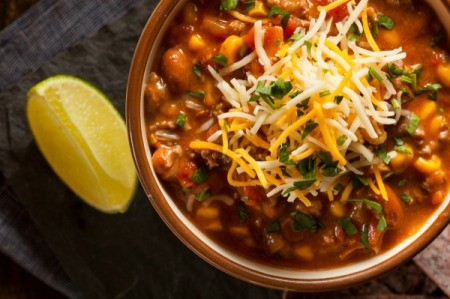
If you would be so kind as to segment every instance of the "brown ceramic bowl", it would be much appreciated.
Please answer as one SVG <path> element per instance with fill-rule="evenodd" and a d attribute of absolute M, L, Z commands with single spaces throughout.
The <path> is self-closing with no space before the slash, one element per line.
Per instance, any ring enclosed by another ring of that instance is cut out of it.
<path fill-rule="evenodd" d="M 390 250 L 374 257 L 354 264 L 333 269 L 312 271 L 298 270 L 287 270 L 260 264 L 240 256 L 224 248 L 210 239 L 193 225 L 176 206 L 171 197 L 162 185 L 160 179 L 156 176 L 151 163 L 151 152 L 147 142 L 143 109 L 143 93 L 149 71 L 153 68 L 157 52 L 169 24 L 187 1 L 183 0 L 162 0 L 155 10 L 145 27 L 138 43 L 132 64 L 128 82 L 126 115 L 130 141 L 140 180 L 151 202 L 161 217 L 177 237 L 192 250 L 206 261 L 225 272 L 243 280 L 267 287 L 300 291 L 323 291 L 336 289 L 360 283 L 386 272 L 413 257 L 429 244 L 445 227 L 450 219 L 450 195 L 446 198 L 445 202 L 438 208 L 421 229 Z M 449 0 L 428 0 L 431 4 L 449 31 L 450 23 L 450 5 Z"/>

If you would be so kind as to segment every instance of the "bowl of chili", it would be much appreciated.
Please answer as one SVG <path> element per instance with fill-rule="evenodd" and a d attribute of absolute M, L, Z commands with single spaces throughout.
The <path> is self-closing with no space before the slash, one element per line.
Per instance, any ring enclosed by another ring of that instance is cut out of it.
<path fill-rule="evenodd" d="M 411 258 L 432 241 L 449 222 L 450 212 L 448 151 L 450 111 L 450 57 L 445 28 L 449 26 L 449 3 L 445 1 L 429 1 L 431 6 L 418 2 L 390 0 L 378 1 L 276 1 L 167 1 L 160 2 L 146 25 L 136 49 L 130 72 L 127 94 L 127 122 L 131 146 L 141 183 L 155 209 L 178 238 L 198 255 L 218 268 L 238 278 L 264 286 L 301 291 L 322 291 L 345 287 L 365 281 L 383 273 Z"/>

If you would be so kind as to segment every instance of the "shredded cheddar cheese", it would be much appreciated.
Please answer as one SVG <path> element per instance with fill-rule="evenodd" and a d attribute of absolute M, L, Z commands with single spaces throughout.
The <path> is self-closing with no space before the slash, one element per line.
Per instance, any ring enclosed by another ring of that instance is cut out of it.
<path fill-rule="evenodd" d="M 206 149 L 222 153 L 232 159 L 227 178 L 230 185 L 238 187 L 249 186 L 263 186 L 268 196 L 281 195 L 289 201 L 299 200 L 307 206 L 312 205 L 309 196 L 317 196 L 319 192 L 326 194 L 330 202 L 339 197 L 342 202 L 348 201 L 353 190 L 352 177 L 365 174 L 364 168 L 372 168 L 373 174 L 366 179 L 372 191 L 387 200 L 387 193 L 378 165 L 382 162 L 373 151 L 377 145 L 370 143 L 379 138 L 384 126 L 396 123 L 394 109 L 388 100 L 399 95 L 383 70 L 386 64 L 400 61 L 406 57 L 401 48 L 385 51 L 380 50 L 371 33 L 367 17 L 367 0 L 358 1 L 338 0 L 318 8 L 320 17 L 312 20 L 309 28 L 297 28 L 293 37 L 281 45 L 275 59 L 269 58 L 264 47 L 265 26 L 263 21 L 231 13 L 238 19 L 254 24 L 254 36 L 255 48 L 252 53 L 219 71 L 208 65 L 208 70 L 216 81 L 224 101 L 231 105 L 232 109 L 217 116 L 220 128 L 211 142 L 195 141 L 189 145 L 194 150 Z M 249 64 L 256 59 L 262 66 L 265 72 L 258 78 L 248 71 L 245 79 L 227 81 L 224 76 Z M 362 30 L 371 49 L 366 49 L 350 38 L 349 30 L 354 23 Z M 327 17 L 327 12 L 346 4 L 350 15 L 337 23 Z M 347 182 L 341 194 L 333 188 L 340 182 Z M 375 71 L 377 80 L 370 78 Z M 333 37 L 329 32 L 339 32 Z M 336 26 L 336 30 L 331 30 L 331 26 Z"/>

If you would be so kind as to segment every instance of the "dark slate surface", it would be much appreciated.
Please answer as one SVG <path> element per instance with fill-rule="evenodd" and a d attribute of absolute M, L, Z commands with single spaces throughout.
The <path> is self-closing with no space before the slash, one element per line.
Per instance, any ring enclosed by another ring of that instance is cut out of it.
<path fill-rule="evenodd" d="M 53 173 L 34 144 L 25 120 L 24 109 L 26 91 L 37 82 L 49 76 L 64 73 L 82 77 L 104 91 L 123 115 L 124 110 L 126 81 L 133 51 L 139 35 L 152 9 L 148 3 L 131 12 L 119 21 L 102 29 L 98 34 L 61 54 L 34 73 L 28 75 L 6 92 L 0 94 L 0 168 L 41 232 L 55 252 L 68 274 L 87 298 L 292 298 L 308 298 L 312 296 L 306 294 L 283 293 L 251 285 L 233 278 L 212 267 L 188 250 L 165 226 L 151 206 L 143 191 L 139 189 L 129 211 L 123 215 L 107 215 L 97 212 L 80 201 Z M 442 291 L 411 262 L 387 276 L 347 290 L 313 296 L 314 298 L 333 297 L 356 297 L 365 298 L 369 295 L 393 299 L 398 294 L 416 295 L 415 298 L 444 297 Z"/>
<path fill-rule="evenodd" d="M 72 279 L 87 298 L 187 298 L 189 294 L 194 298 L 277 298 L 277 292 L 251 285 L 233 278 L 213 268 L 190 251 L 173 235 L 156 214 L 143 191 L 139 189 L 128 212 L 123 215 L 108 215 L 97 212 L 83 203 L 56 177 L 39 152 L 30 134 L 24 113 L 26 90 L 44 78 L 57 74 L 69 74 L 81 77 L 103 90 L 120 112 L 124 114 L 126 82 L 133 52 L 140 33 L 153 7 L 148 3 L 134 10 L 118 21 L 105 27 L 93 37 L 59 55 L 34 73 L 28 75 L 9 90 L 0 94 L 1 105 L 0 110 L 0 168 L 10 184 Z"/>

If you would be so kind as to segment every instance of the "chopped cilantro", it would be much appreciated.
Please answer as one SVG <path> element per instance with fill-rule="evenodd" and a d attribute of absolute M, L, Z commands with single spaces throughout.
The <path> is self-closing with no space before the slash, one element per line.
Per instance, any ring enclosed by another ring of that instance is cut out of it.
<path fill-rule="evenodd" d="M 334 190 L 338 192 L 339 192 L 343 191 L 345 187 L 340 183 L 338 183 L 338 185 L 337 183 L 333 189 Z"/>
<path fill-rule="evenodd" d="M 239 51 L 239 53 L 240 57 L 244 57 L 244 56 L 246 53 L 248 48 L 247 45 L 243 44 L 245 45 L 242 45 Z"/>
<path fill-rule="evenodd" d="M 360 175 L 355 174 L 355 176 L 354 174 L 357 183 L 361 183 L 364 186 L 368 186 L 369 184 L 369 183 L 366 178 Z M 355 180 L 354 181 L 355 183 Z"/>
<path fill-rule="evenodd" d="M 333 162 L 331 153 L 327 151 L 317 151 L 316 154 L 321 161 L 325 164 L 332 164 Z"/>
<path fill-rule="evenodd" d="M 370 17 L 371 30 L 372 34 L 374 37 L 378 36 L 379 32 L 379 28 L 378 23 L 375 19 L 374 17 Z"/>
<path fill-rule="evenodd" d="M 404 201 L 405 203 L 409 203 L 411 202 L 411 198 L 405 193 L 403 193 L 400 195 L 400 199 Z"/>
<path fill-rule="evenodd" d="M 192 96 L 197 98 L 202 99 L 205 97 L 205 92 L 203 91 L 189 91 L 188 94 Z"/>
<path fill-rule="evenodd" d="M 394 99 L 391 100 L 391 103 L 394 109 L 396 109 L 396 110 L 401 108 L 401 107 L 398 101 L 394 98 Z"/>
<path fill-rule="evenodd" d="M 378 231 L 382 231 L 386 229 L 387 228 L 387 224 L 384 216 L 382 215 L 381 214 L 379 221 L 377 225 L 377 229 Z"/>
<path fill-rule="evenodd" d="M 296 91 L 290 95 L 288 96 L 292 99 L 298 96 L 298 95 L 302 93 L 303 92 L 298 90 Z"/>
<path fill-rule="evenodd" d="M 389 164 L 390 160 L 390 158 L 385 149 L 381 146 L 380 146 L 376 148 L 376 153 L 379 158 L 386 164 Z"/>
<path fill-rule="evenodd" d="M 245 12 L 246 12 L 250 11 L 255 8 L 256 2 L 256 1 L 249 0 L 245 0 L 244 3 L 244 8 L 243 8 Z"/>
<path fill-rule="evenodd" d="M 333 164 L 325 165 L 322 169 L 322 174 L 327 177 L 333 177 L 337 175 L 343 171 L 342 169 L 337 166 L 338 164 L 338 162 L 334 162 Z"/>
<path fill-rule="evenodd" d="M 291 159 L 289 159 L 290 153 L 287 147 L 287 146 L 286 142 L 285 144 L 282 144 L 280 148 L 279 159 L 279 161 L 287 165 L 295 165 L 295 162 Z"/>
<path fill-rule="evenodd" d="M 290 81 L 284 81 L 284 80 L 280 78 L 275 82 L 265 87 L 263 81 L 258 81 L 256 92 L 257 92 L 263 95 L 272 96 L 278 99 L 281 99 L 291 91 L 293 87 Z"/>
<path fill-rule="evenodd" d="M 390 177 L 395 173 L 393 172 L 388 172 L 382 175 L 382 179 L 383 181 Z"/>
<path fill-rule="evenodd" d="M 295 33 L 287 40 L 290 41 L 297 41 L 304 37 L 304 34 L 296 33 Z"/>
<path fill-rule="evenodd" d="M 230 130 L 230 126 L 228 122 L 228 121 L 225 120 L 224 123 L 225 131 L 228 133 Z"/>
<path fill-rule="evenodd" d="M 341 135 L 337 140 L 337 145 L 340 146 L 341 146 L 347 141 L 348 137 L 345 135 Z"/>
<path fill-rule="evenodd" d="M 211 57 L 212 60 L 218 64 L 224 67 L 226 67 L 228 62 L 228 59 L 223 55 L 225 54 L 219 53 L 218 55 L 214 56 Z"/>
<path fill-rule="evenodd" d="M 407 180 L 406 179 L 402 179 L 398 182 L 398 186 L 403 187 L 407 184 Z"/>
<path fill-rule="evenodd" d="M 380 216 L 379 221 L 377 225 L 377 229 L 378 231 L 382 231 L 386 229 L 387 228 L 387 224 L 383 214 L 383 210 L 382 205 L 374 201 L 369 200 L 364 198 L 359 198 L 361 199 L 351 199 L 348 201 L 353 202 L 361 202 L 378 212 L 379 216 Z"/>
<path fill-rule="evenodd" d="M 331 91 L 330 90 L 326 90 L 324 91 L 323 91 L 319 93 L 319 97 L 322 97 L 327 96 L 331 94 Z"/>
<path fill-rule="evenodd" d="M 434 101 L 437 100 L 437 93 L 439 89 L 443 88 L 443 86 L 441 84 L 437 83 L 433 84 L 427 84 L 423 87 L 415 91 L 414 94 L 416 96 L 422 94 L 426 92 L 430 92 L 427 98 Z"/>
<path fill-rule="evenodd" d="M 318 124 L 311 120 L 310 120 L 305 124 L 305 128 L 302 134 L 302 139 L 305 139 L 314 129 L 318 127 Z"/>
<path fill-rule="evenodd" d="M 180 111 L 175 121 L 175 124 L 180 127 L 182 128 L 186 125 L 185 124 L 187 118 L 187 115 L 185 113 L 181 112 Z"/>
<path fill-rule="evenodd" d="M 267 16 L 269 18 L 275 15 L 281 15 L 282 17 L 281 23 L 283 27 L 287 27 L 286 26 L 290 18 L 290 14 L 286 11 L 276 6 L 272 6 Z"/>
<path fill-rule="evenodd" d="M 210 192 L 206 189 L 205 189 L 195 196 L 195 197 L 198 201 L 202 201 L 211 196 Z"/>
<path fill-rule="evenodd" d="M 244 202 L 246 202 L 250 199 L 246 196 L 242 196 L 241 198 L 240 196 L 240 200 Z"/>
<path fill-rule="evenodd" d="M 340 104 L 342 101 L 344 97 L 341 95 L 336 95 L 334 99 L 334 100 L 336 104 Z"/>
<path fill-rule="evenodd" d="M 380 14 L 379 13 L 377 17 L 378 19 L 378 25 L 381 27 L 383 27 L 389 30 L 392 30 L 394 27 L 394 22 L 390 17 Z"/>
<path fill-rule="evenodd" d="M 406 154 L 412 154 L 404 144 L 403 140 L 401 138 L 395 137 L 394 138 L 394 144 L 395 142 L 394 150 L 401 153 Z"/>
<path fill-rule="evenodd" d="M 202 167 L 200 167 L 194 172 L 190 178 L 193 181 L 197 183 L 202 183 L 208 179 L 208 175 L 206 170 Z"/>
<path fill-rule="evenodd" d="M 350 27 L 348 32 L 350 33 L 349 39 L 352 41 L 355 41 L 359 40 L 362 34 L 362 32 L 360 32 L 358 27 L 354 22 Z"/>
<path fill-rule="evenodd" d="M 250 97 L 249 102 L 254 102 L 258 101 L 261 97 L 259 95 L 255 94 L 254 94 Z"/>
<path fill-rule="evenodd" d="M 323 228 L 324 227 L 322 223 L 312 215 L 303 213 L 298 211 L 293 213 L 292 212 L 291 216 L 293 219 L 293 229 L 299 231 L 303 231 L 305 230 L 310 232 L 311 233 L 316 233 L 319 228 Z"/>
<path fill-rule="evenodd" d="M 237 0 L 221 0 L 220 10 L 223 11 L 227 11 L 236 9 L 239 1 Z"/>
<path fill-rule="evenodd" d="M 437 113 L 441 115 L 444 113 L 444 109 L 441 107 L 440 106 L 437 110 Z"/>
<path fill-rule="evenodd" d="M 368 238 L 368 225 L 366 224 L 365 223 L 362 227 L 362 233 L 360 239 L 361 244 L 362 244 L 367 248 L 371 247 L 370 246 Z"/>
<path fill-rule="evenodd" d="M 243 223 L 247 222 L 250 216 L 245 206 L 243 205 L 237 205 L 237 208 L 239 216 L 240 222 Z"/>
<path fill-rule="evenodd" d="M 198 78 L 202 78 L 202 72 L 201 65 L 202 64 L 199 63 L 195 64 L 192 68 L 192 70 L 194 73 Z"/>
<path fill-rule="evenodd" d="M 357 234 L 358 232 L 357 228 L 356 227 L 352 221 L 350 217 L 347 217 L 337 220 L 338 225 L 342 228 L 347 236 L 351 236 Z"/>
<path fill-rule="evenodd" d="M 350 199 L 347 201 L 352 202 L 361 202 L 368 206 L 372 208 L 379 213 L 382 214 L 383 212 L 381 204 L 377 203 L 378 202 L 373 201 L 363 198 L 359 198 L 357 199 Z"/>
<path fill-rule="evenodd" d="M 410 135 L 414 135 L 418 127 L 420 122 L 420 118 L 416 114 L 412 113 L 410 117 L 408 126 L 407 126 L 406 130 Z"/>
<path fill-rule="evenodd" d="M 368 75 L 368 80 L 370 83 L 373 79 L 374 78 L 378 80 L 380 82 L 384 81 L 383 80 L 382 76 L 375 70 L 373 68 L 369 68 Z"/>
<path fill-rule="evenodd" d="M 315 166 L 315 158 L 314 160 L 311 156 L 309 157 L 304 159 L 299 162 L 296 166 L 297 170 L 303 175 L 301 176 L 306 176 L 310 173 L 314 172 Z"/>
<path fill-rule="evenodd" d="M 281 228 L 280 224 L 278 220 L 276 220 L 270 223 L 266 226 L 266 231 L 269 233 L 277 232 L 281 230 Z"/>
<path fill-rule="evenodd" d="M 304 179 L 293 183 L 293 187 L 287 189 L 282 193 L 285 194 L 286 194 L 296 190 L 305 190 L 312 186 L 316 180 L 316 177 L 314 172 L 314 175 L 310 177 L 304 177 Z"/>
<path fill-rule="evenodd" d="M 306 46 L 308 54 L 311 55 L 312 43 L 308 41 L 305 41 L 303 44 L 303 46 Z"/>

